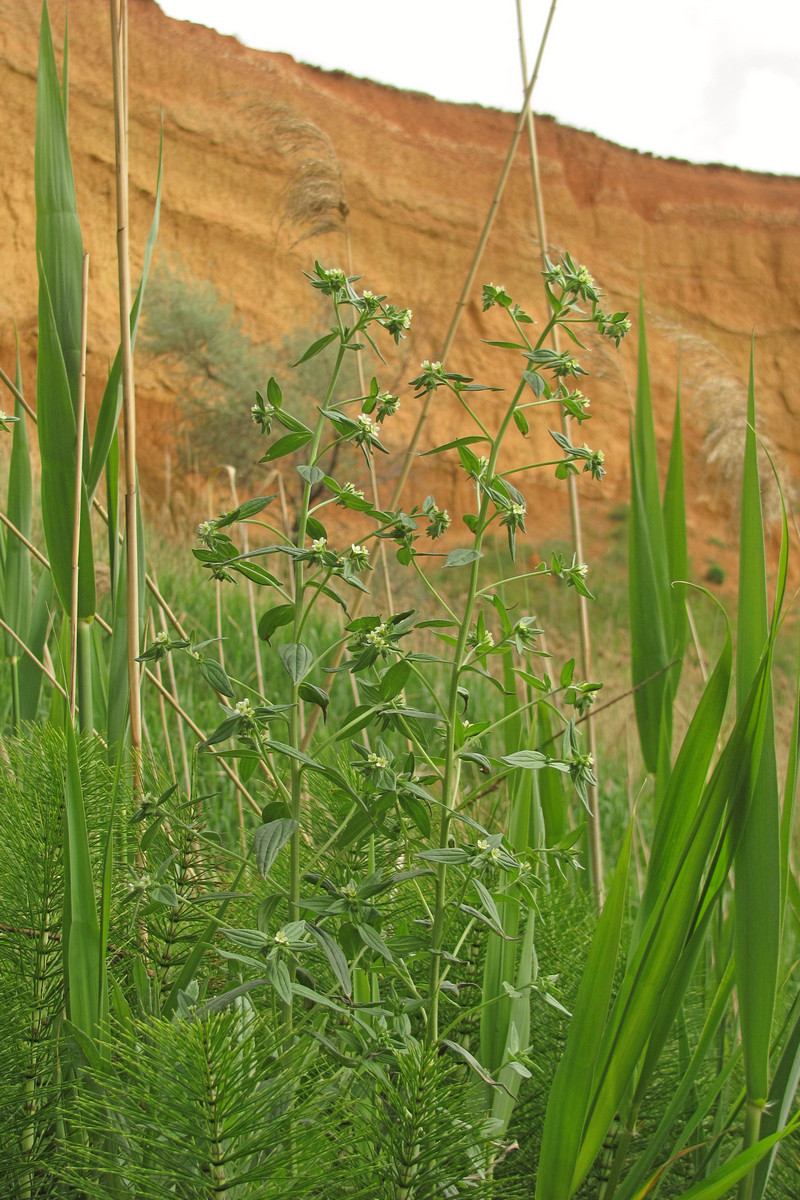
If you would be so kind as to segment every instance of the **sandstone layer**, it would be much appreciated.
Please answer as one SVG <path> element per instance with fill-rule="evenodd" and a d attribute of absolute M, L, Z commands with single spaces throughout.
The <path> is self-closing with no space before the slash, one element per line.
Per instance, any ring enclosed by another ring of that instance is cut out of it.
<path fill-rule="evenodd" d="M 414 400 L 403 385 L 422 358 L 438 358 L 516 123 L 511 113 L 451 104 L 296 63 L 286 55 L 257 52 L 201 26 L 170 20 L 152 0 L 130 0 L 130 91 L 132 245 L 137 272 L 153 208 L 160 129 L 164 131 L 164 190 L 157 259 L 177 258 L 195 275 L 210 279 L 234 304 L 249 335 L 271 343 L 297 326 L 325 326 L 301 272 L 315 260 L 345 265 L 348 250 L 364 285 L 415 311 L 412 333 L 381 379 L 402 394 L 402 408 L 386 441 L 399 448 L 415 420 Z M 800 347 L 800 180 L 648 157 L 540 117 L 537 129 L 551 257 L 565 250 L 589 267 L 613 307 L 635 310 L 640 287 L 645 297 L 659 448 L 666 454 L 680 364 L 692 547 L 697 575 L 714 559 L 726 567 L 734 562 L 736 465 L 742 436 L 751 335 L 755 340 L 759 421 L 790 488 L 800 480 L 796 364 Z M 89 398 L 95 412 L 116 341 L 114 166 L 108 5 L 102 0 L 73 0 L 69 7 L 70 137 L 85 244 L 91 255 Z M 0 0 L 1 179 L 0 241 L 5 251 L 0 298 L 0 363 L 13 370 L 13 322 L 19 329 L 26 391 L 35 395 L 36 285 L 33 161 L 39 5 L 32 0 Z M 580 487 L 593 540 L 602 545 L 628 496 L 627 439 L 636 368 L 635 331 L 619 351 L 592 338 L 586 356 L 593 417 L 578 437 L 605 451 L 608 474 L 600 485 L 584 476 Z M 529 147 L 522 139 L 477 279 L 500 283 L 536 316 L 543 311 Z M 166 461 L 173 462 L 180 387 L 164 368 L 140 358 L 137 367 L 142 482 L 153 506 L 163 503 Z M 516 364 L 480 340 L 509 336 L 496 313 L 481 313 L 479 282 L 472 291 L 448 365 L 492 384 L 511 385 Z M 525 483 L 535 538 L 570 540 L 564 487 L 549 472 Z M 412 476 L 409 499 L 435 490 L 438 503 L 459 508 L 456 469 L 422 458 Z M 435 405 L 423 445 L 445 441 L 464 425 L 451 405 Z M 309 170 L 335 208 L 313 215 L 297 190 Z M 529 443 L 513 438 L 514 460 L 521 465 L 533 452 L 552 457 L 546 432 L 532 433 Z M 66 5 L 54 0 L 49 8 L 60 60 Z M 241 396 L 243 421 L 253 397 Z M 500 402 L 487 393 L 486 413 Z"/>

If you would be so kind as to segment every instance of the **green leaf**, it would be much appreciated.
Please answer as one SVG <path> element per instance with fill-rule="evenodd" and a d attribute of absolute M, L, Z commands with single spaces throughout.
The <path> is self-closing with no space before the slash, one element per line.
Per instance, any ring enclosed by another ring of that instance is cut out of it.
<path fill-rule="evenodd" d="M 339 333 L 335 331 L 325 335 L 316 341 L 308 348 L 297 362 L 291 365 L 294 367 L 306 362 L 318 354 L 339 337 Z"/>
<path fill-rule="evenodd" d="M 372 926 L 360 923 L 356 927 L 359 935 L 364 943 L 372 950 L 383 958 L 388 962 L 392 963 L 394 960 L 392 953 L 380 935 Z"/>
<path fill-rule="evenodd" d="M 305 465 L 301 464 L 296 468 L 301 477 L 310 485 L 315 485 L 320 482 L 325 478 L 325 473 L 320 467 L 313 465 Z"/>
<path fill-rule="evenodd" d="M 205 680 L 210 684 L 212 688 L 220 694 L 230 698 L 234 697 L 234 691 L 230 681 L 222 665 L 216 659 L 203 659 L 198 664 L 199 671 Z"/>
<path fill-rule="evenodd" d="M 748 1100 L 763 1105 L 769 1092 L 769 1062 L 772 1022 L 776 996 L 780 946 L 781 906 L 780 803 L 776 761 L 773 712 L 770 692 L 761 757 L 735 856 L 734 938 L 738 996 Z M 751 351 L 739 543 L 740 569 L 736 676 L 738 705 L 741 710 L 759 665 L 769 631 L 765 548 L 755 433 L 754 347 Z"/>
<path fill-rule="evenodd" d="M 594 1065 L 597 1059 L 613 986 L 624 913 L 633 826 L 630 825 L 589 951 L 568 1031 L 566 1047 L 551 1088 L 543 1130 L 535 1195 L 537 1200 L 567 1200 L 574 1194 L 573 1175 L 590 1100 Z"/>
<path fill-rule="evenodd" d="M 65 961 L 67 1002 L 67 1015 L 76 1027 L 91 1038 L 96 1036 L 104 1006 L 106 984 L 104 947 L 101 942 L 97 903 L 91 864 L 81 779 L 75 734 L 72 724 L 68 721 L 66 726 L 67 756 L 64 815 L 65 870 Z"/>
<path fill-rule="evenodd" d="M 294 605 L 286 603 L 267 610 L 261 617 L 258 624 L 258 637 L 268 643 L 277 629 L 291 623 L 294 616 Z"/>
<path fill-rule="evenodd" d="M 336 980 L 347 997 L 352 995 L 352 982 L 349 967 L 344 953 L 339 945 L 331 935 L 323 928 L 307 922 L 306 927 L 316 940 L 324 952 Z"/>
<path fill-rule="evenodd" d="M 30 552 L 17 537 L 9 532 L 7 536 L 4 581 L 4 619 L 24 642 L 28 642 L 31 615 L 32 595 L 31 562 Z M 15 403 L 15 415 L 19 418 L 14 425 L 8 483 L 7 512 L 10 522 L 30 541 L 32 522 L 32 482 L 25 410 L 17 399 Z M 18 659 L 23 655 L 22 647 L 7 634 L 5 640 L 7 658 Z M 21 392 L 22 384 L 19 345 L 17 338 L 16 367 L 16 386 Z"/>
<path fill-rule="evenodd" d="M 500 761 L 512 767 L 531 771 L 535 770 L 539 770 L 547 766 L 548 760 L 544 754 L 538 751 L 524 750 L 526 751 L 520 751 L 501 757 Z"/>
<path fill-rule="evenodd" d="M 306 431 L 288 433 L 276 441 L 259 461 L 266 463 L 277 460 L 298 450 L 307 444 L 312 439 L 313 433 Z"/>
<path fill-rule="evenodd" d="M 288 968 L 282 958 L 274 961 L 268 961 L 266 965 L 266 974 L 269 981 L 275 989 L 281 1001 L 288 1006 L 292 1003 L 292 984 Z"/>
<path fill-rule="evenodd" d="M 315 705 L 321 709 L 323 714 L 323 720 L 327 721 L 327 711 L 330 701 L 330 696 L 328 692 L 314 684 L 307 682 L 302 682 L 299 687 L 298 693 L 301 700 Z"/>
<path fill-rule="evenodd" d="M 266 879 L 281 849 L 288 843 L 298 826 L 298 821 L 285 816 L 261 826 L 255 831 L 254 840 L 254 850 L 259 873 Z"/>
<path fill-rule="evenodd" d="M 444 568 L 450 568 L 463 566 L 475 561 L 483 557 L 482 551 L 472 548 L 461 548 L 453 550 L 449 553 L 444 564 Z"/>
<path fill-rule="evenodd" d="M 400 694 L 403 690 L 411 672 L 411 665 L 404 659 L 398 659 L 382 676 L 379 687 L 381 698 L 386 701 L 390 701 Z"/>
<path fill-rule="evenodd" d="M 300 683 L 310 668 L 313 662 L 313 655 L 306 645 L 290 643 L 279 647 L 279 656 L 285 670 L 295 684 Z"/>

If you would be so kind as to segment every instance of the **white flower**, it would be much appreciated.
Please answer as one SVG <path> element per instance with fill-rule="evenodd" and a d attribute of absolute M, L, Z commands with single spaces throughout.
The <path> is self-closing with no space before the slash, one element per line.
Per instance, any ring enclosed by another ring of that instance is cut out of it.
<path fill-rule="evenodd" d="M 326 537 L 320 537 L 312 541 L 312 551 L 316 553 L 320 553 L 324 552 L 327 546 L 327 541 Z"/>
<path fill-rule="evenodd" d="M 370 752 L 367 757 L 367 763 L 371 766 L 377 769 L 388 769 L 389 763 L 387 758 L 374 752 Z"/>
<path fill-rule="evenodd" d="M 169 636 L 167 632 L 161 629 L 156 635 L 154 640 L 156 645 L 165 646 L 169 645 Z"/>
<path fill-rule="evenodd" d="M 245 698 L 236 703 L 234 712 L 241 717 L 250 718 L 254 717 L 254 709 L 249 699 Z"/>
<path fill-rule="evenodd" d="M 290 946 L 290 939 L 283 930 L 278 930 L 274 936 L 274 942 L 280 946 Z"/>

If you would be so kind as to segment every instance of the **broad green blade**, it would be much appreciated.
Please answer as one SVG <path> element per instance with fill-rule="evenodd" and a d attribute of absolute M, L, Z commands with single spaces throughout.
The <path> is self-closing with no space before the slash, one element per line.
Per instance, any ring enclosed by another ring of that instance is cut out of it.
<path fill-rule="evenodd" d="M 73 499 L 78 434 L 86 440 L 86 428 L 76 431 L 80 365 L 83 247 L 78 217 L 63 98 L 59 86 L 46 2 L 42 14 L 37 92 L 35 152 L 36 247 L 39 278 L 39 335 L 37 377 L 37 411 L 42 472 L 42 521 L 56 589 L 66 612 L 70 607 L 70 591 Z M 94 613 L 95 599 L 92 546 L 87 507 L 81 514 L 79 616 L 88 620 Z"/>
<path fill-rule="evenodd" d="M 743 1179 L 777 1144 L 783 1138 L 796 1129 L 798 1120 L 796 1119 L 782 1131 L 761 1140 L 748 1149 L 738 1154 L 728 1162 L 724 1164 L 704 1180 L 700 1181 L 682 1194 L 682 1200 L 720 1200 L 727 1195 L 736 1183 Z M 644 1200 L 657 1180 L 657 1176 L 637 1194 L 635 1200 Z"/>
<path fill-rule="evenodd" d="M 517 1050 L 526 1048 L 529 1042 L 531 1005 L 529 989 L 536 977 L 538 965 L 536 959 L 534 940 L 535 930 L 535 912 L 529 911 L 522 939 L 519 965 L 513 982 L 518 995 L 514 998 L 509 997 L 509 1017 L 506 1023 L 507 1033 L 503 1056 L 503 1065 L 497 1077 L 502 1087 L 493 1088 L 492 1117 L 501 1123 L 495 1136 L 504 1137 L 513 1114 L 522 1080 L 520 1075 L 509 1064 Z"/>
<path fill-rule="evenodd" d="M 75 733 L 71 723 L 66 722 L 67 758 L 64 817 L 66 862 L 67 867 L 65 905 L 69 915 L 65 925 L 69 930 L 66 963 L 67 1016 L 74 1025 L 92 1038 L 96 1035 L 101 1014 L 100 998 L 103 992 L 104 977 L 102 943 L 91 865 Z"/>
<path fill-rule="evenodd" d="M 629 597 L 632 683 L 635 688 L 634 702 L 641 748 L 647 770 L 652 774 L 657 773 L 662 715 L 665 711 L 671 723 L 671 699 L 667 698 L 672 639 L 669 600 L 667 593 L 666 565 L 660 507 L 658 511 L 658 526 L 655 531 L 650 526 L 639 461 L 632 440 L 631 449 L 631 503 L 629 545 Z"/>
<path fill-rule="evenodd" d="M 778 1132 L 786 1126 L 800 1079 L 800 995 L 796 995 L 790 1014 L 789 1029 L 771 1084 L 770 1093 L 761 1124 L 762 1137 Z M 769 1156 L 762 1159 L 754 1174 L 753 1199 L 759 1200 L 764 1194 L 776 1153 L 774 1148 Z"/>
<path fill-rule="evenodd" d="M 673 586 L 675 580 L 688 580 L 689 570 L 685 504 L 680 393 L 679 388 L 676 399 L 671 448 L 663 500 L 663 515 L 672 613 L 673 657 L 679 661 L 672 673 L 672 687 L 677 691 L 685 646 L 687 629 L 685 588 Z"/>
<path fill-rule="evenodd" d="M 121 382 L 121 350 L 118 349 L 109 376 L 98 415 L 90 459 L 86 470 L 87 490 L 90 502 L 94 497 L 114 439 L 123 402 Z M 152 222 L 146 241 L 142 274 L 130 315 L 131 345 L 132 353 L 135 346 L 138 325 L 159 225 L 162 183 L 163 151 L 163 128 L 159 152 L 155 207 Z"/>
<path fill-rule="evenodd" d="M 124 543 L 119 549 L 116 588 L 113 598 L 111 647 L 109 657 L 109 667 L 107 699 L 107 738 L 110 754 L 116 756 L 126 735 L 129 716 L 129 701 L 127 643 L 127 572 Z"/>
<path fill-rule="evenodd" d="M 734 937 L 738 995 L 748 1100 L 759 1105 L 766 1101 L 769 1089 L 769 1053 L 777 984 L 781 922 L 780 807 L 770 689 L 763 748 L 735 858 L 735 912 Z M 753 355 L 751 351 L 745 454 L 742 484 L 738 634 L 736 673 L 738 703 L 742 704 L 756 672 L 769 633 L 765 551 L 757 455 Z"/>
<path fill-rule="evenodd" d="M 73 412 L 77 412 L 80 359 L 83 245 L 78 217 L 64 106 L 58 78 L 46 1 L 42 11 L 36 102 L 35 163 L 36 237 L 37 260 L 49 284 L 55 327 L 55 337 L 60 345 L 65 366 Z M 39 318 L 40 338 L 43 321 L 43 299 L 40 292 Z"/>
<path fill-rule="evenodd" d="M 696 920 L 704 914 L 702 899 L 714 900 L 703 882 L 709 860 L 716 861 L 714 852 L 728 807 L 737 808 L 745 802 L 752 761 L 757 761 L 764 729 L 769 661 L 766 656 L 702 799 L 672 874 L 668 877 L 631 958 L 597 1052 L 597 1060 L 583 1141 L 576 1162 L 572 1185 L 574 1191 L 588 1173 L 628 1089 L 655 1022 L 664 991 L 682 962 L 685 943 Z M 689 983 L 689 964 L 684 960 L 684 989 Z"/>
<path fill-rule="evenodd" d="M 716 666 L 707 684 L 685 736 L 661 804 L 652 842 L 646 885 L 634 928 L 632 950 L 652 913 L 668 879 L 673 875 L 695 818 L 724 717 L 730 689 L 732 666 L 732 646 L 730 630 L 727 626 L 726 638 Z"/>
<path fill-rule="evenodd" d="M 70 612 L 71 594 L 74 493 L 77 454 L 75 416 L 71 405 L 66 367 L 55 325 L 55 315 L 50 300 L 50 290 L 40 262 L 39 295 L 40 315 L 37 381 L 37 410 L 39 439 L 42 465 L 41 474 L 42 521 L 55 586 L 65 612 Z M 83 487 L 81 499 L 81 528 L 79 562 L 79 593 L 78 614 L 81 619 L 90 619 L 96 611 L 92 539 L 86 492 Z"/>
<path fill-rule="evenodd" d="M 716 1038 L 726 1012 L 734 984 L 734 969 L 732 960 L 727 966 L 705 1018 L 704 1025 L 687 1069 L 681 1076 L 676 1090 L 670 1098 L 654 1134 L 650 1137 L 635 1163 L 616 1192 L 615 1200 L 630 1200 L 649 1172 L 667 1144 L 671 1130 L 681 1115 L 688 1097 L 698 1078 L 708 1055 L 713 1051 Z"/>
<path fill-rule="evenodd" d="M 28 646 L 39 661 L 43 661 L 43 654 L 55 598 L 51 574 L 46 570 L 41 576 L 33 602 L 29 629 Z M 43 680 L 42 672 L 28 655 L 23 655 L 19 664 L 20 717 L 23 722 L 37 719 Z"/>
<path fill-rule="evenodd" d="M 32 597 L 31 563 L 29 551 L 19 539 L 9 532 L 6 547 L 4 579 L 4 619 L 24 642 L 28 643 Z M 7 509 L 8 519 L 30 541 L 32 512 L 32 482 L 26 425 L 27 417 L 18 399 L 15 403 L 15 415 L 19 418 L 13 426 L 12 447 L 9 474 Z M 19 659 L 23 653 L 21 646 L 6 634 L 6 658 Z M 22 393 L 21 366 L 17 339 L 16 374 L 16 387 Z"/>
<path fill-rule="evenodd" d="M 565 1051 L 556 1072 L 550 1094 L 543 1131 L 536 1190 L 536 1200 L 567 1200 L 574 1192 L 573 1176 L 593 1087 L 597 1058 L 612 991 L 625 906 L 633 825 L 630 824 L 603 909 L 592 941 L 569 1027 Z"/>

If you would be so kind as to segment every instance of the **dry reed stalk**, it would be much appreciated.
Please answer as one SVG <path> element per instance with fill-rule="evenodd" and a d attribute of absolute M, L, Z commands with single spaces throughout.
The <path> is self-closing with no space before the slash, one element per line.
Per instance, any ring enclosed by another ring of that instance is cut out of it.
<path fill-rule="evenodd" d="M 599 808 L 599 792 L 597 786 L 591 786 L 589 790 L 590 806 L 588 829 L 590 878 L 597 907 L 602 907 L 604 897 L 601 828 Z M 547 235 L 534 118 L 529 105 L 525 106 L 525 117 L 530 148 L 532 180 L 542 265 L 543 270 L 547 268 Z M 592 678 L 591 657 L 591 638 L 587 598 L 577 594 L 578 627 L 581 669 L 585 680 Z M 575 551 L 580 562 L 584 562 L 582 527 L 579 499 L 575 475 L 569 474 L 567 484 L 571 521 Z M 516 0 L 520 58 L 523 82 L 527 79 L 527 59 L 521 0 Z M 595 726 L 590 714 L 586 724 L 587 745 L 593 760 L 597 762 Z M 560 353 L 558 330 L 555 326 L 552 333 L 553 349 Z M 562 432 L 568 437 L 568 422 L 563 409 L 561 415 Z M 552 0 L 551 17 L 555 7 L 556 0 Z"/>
<path fill-rule="evenodd" d="M 557 0 L 552 0 L 533 72 L 525 90 L 523 105 L 518 117 L 507 155 L 489 208 L 482 232 L 451 321 L 440 356 L 440 361 L 445 362 L 458 329 L 467 297 L 475 279 L 500 203 L 523 130 L 533 91 L 537 80 L 556 7 Z M 389 509 L 397 508 L 410 471 L 427 417 L 434 392 L 429 392 L 424 401 L 407 449 L 396 484 L 389 503 Z M 300 746 L 303 750 L 307 749 L 319 718 L 320 709 L 314 708 Z M 364 593 L 358 593 L 350 610 L 351 620 L 357 619 L 364 601 Z M 340 646 L 331 662 L 331 671 L 340 665 L 344 653 L 344 646 Z M 329 691 L 335 676 L 332 672 L 323 686 Z"/>
<path fill-rule="evenodd" d="M 140 678 L 136 660 L 139 654 L 139 579 L 138 556 L 135 397 L 130 325 L 131 293 L 129 250 L 128 160 L 127 131 L 126 60 L 128 8 L 126 0 L 110 0 L 112 70 L 114 98 L 117 234 L 120 334 L 122 373 L 125 482 L 125 503 L 128 660 L 130 724 L 134 795 L 138 798 L 142 793 L 142 736 Z"/>

